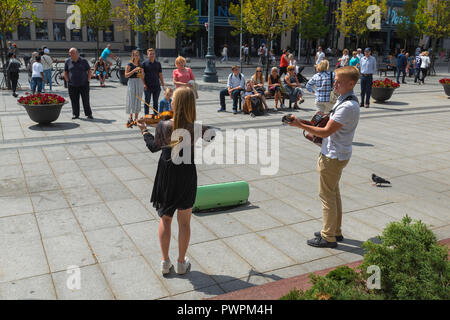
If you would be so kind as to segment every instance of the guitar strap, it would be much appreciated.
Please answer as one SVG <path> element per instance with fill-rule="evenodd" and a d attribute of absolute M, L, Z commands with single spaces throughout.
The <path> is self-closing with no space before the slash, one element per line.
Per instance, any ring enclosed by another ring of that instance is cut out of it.
<path fill-rule="evenodd" d="M 357 96 L 351 95 L 349 96 L 344 99 L 338 104 L 332 108 L 329 114 L 330 115 L 334 114 L 334 113 L 338 106 L 339 106 L 343 103 L 347 101 L 353 100 L 358 101 L 356 97 Z"/>

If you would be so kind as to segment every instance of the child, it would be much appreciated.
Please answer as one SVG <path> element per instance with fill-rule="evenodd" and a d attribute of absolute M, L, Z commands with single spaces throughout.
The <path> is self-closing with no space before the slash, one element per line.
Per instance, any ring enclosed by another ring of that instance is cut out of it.
<path fill-rule="evenodd" d="M 44 77 L 43 70 L 44 72 L 43 67 L 41 63 L 41 56 L 37 55 L 39 56 L 36 56 L 35 61 L 32 66 L 32 76 L 30 84 L 31 90 L 34 95 L 36 92 L 36 88 L 38 93 L 41 93 L 43 88 L 43 81 Z"/>
<path fill-rule="evenodd" d="M 158 113 L 163 113 L 161 112 L 172 110 L 171 103 L 172 103 L 172 99 L 171 98 L 173 94 L 173 89 L 168 87 L 165 91 L 164 93 L 164 97 L 160 102 Z"/>
<path fill-rule="evenodd" d="M 253 112 L 252 104 L 251 102 L 251 98 L 256 97 L 260 99 L 261 101 L 261 94 L 256 91 L 251 80 L 246 81 L 246 89 L 244 92 L 244 101 L 243 112 L 247 114 L 250 113 L 250 114 L 253 118 L 255 115 Z"/>

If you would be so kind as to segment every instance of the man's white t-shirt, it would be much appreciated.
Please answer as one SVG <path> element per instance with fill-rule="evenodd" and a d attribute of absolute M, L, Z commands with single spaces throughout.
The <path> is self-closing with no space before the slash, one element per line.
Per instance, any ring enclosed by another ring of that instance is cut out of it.
<path fill-rule="evenodd" d="M 318 64 L 322 61 L 325 56 L 324 52 L 317 52 L 316 57 L 316 64 Z"/>
<path fill-rule="evenodd" d="M 335 105 L 341 103 L 329 118 L 343 125 L 341 128 L 328 137 L 322 140 L 322 144 L 321 153 L 327 157 L 332 159 L 345 160 L 349 160 L 352 153 L 352 143 L 360 115 L 360 106 L 358 101 L 354 99 L 342 102 L 346 98 L 351 95 L 354 95 L 353 90 L 345 95 L 339 97 Z"/>
<path fill-rule="evenodd" d="M 36 77 L 41 78 L 41 72 L 43 72 L 43 68 L 42 64 L 38 62 L 34 62 L 32 66 L 32 77 Z"/>

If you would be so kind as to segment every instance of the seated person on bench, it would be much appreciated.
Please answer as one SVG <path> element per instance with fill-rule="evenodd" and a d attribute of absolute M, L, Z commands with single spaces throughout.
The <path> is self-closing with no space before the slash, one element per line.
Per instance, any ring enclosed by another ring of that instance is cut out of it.
<path fill-rule="evenodd" d="M 226 109 L 225 96 L 230 96 L 233 100 L 233 114 L 237 114 L 237 107 L 239 100 L 241 91 L 244 90 L 245 84 L 245 79 L 243 74 L 239 72 L 239 67 L 235 65 L 232 68 L 232 73 L 228 77 L 227 88 L 220 91 L 220 108 L 217 112 L 224 112 Z"/>
<path fill-rule="evenodd" d="M 244 101 L 243 112 L 246 114 L 250 113 L 250 115 L 255 116 L 253 112 L 252 102 L 252 98 L 258 98 L 261 102 L 262 104 L 262 94 L 257 92 L 251 80 L 246 81 L 246 88 L 244 92 Z"/>

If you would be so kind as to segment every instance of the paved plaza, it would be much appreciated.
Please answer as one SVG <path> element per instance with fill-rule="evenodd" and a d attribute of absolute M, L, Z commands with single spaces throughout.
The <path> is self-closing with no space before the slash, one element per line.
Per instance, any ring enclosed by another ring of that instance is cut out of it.
<path fill-rule="evenodd" d="M 192 263 L 191 272 L 179 277 L 174 271 L 165 278 L 160 273 L 160 249 L 157 231 L 159 219 L 149 201 L 159 156 L 147 149 L 138 129 L 127 129 L 125 109 L 126 87 L 115 80 L 103 88 L 93 79 L 90 94 L 94 120 L 72 119 L 70 102 L 64 106 L 59 119 L 50 126 L 40 126 L 31 121 L 25 111 L 7 91 L 0 91 L 0 299 L 201 299 L 363 259 L 362 242 L 377 236 L 389 222 L 398 220 L 407 214 L 428 224 L 439 240 L 450 237 L 450 102 L 438 80 L 449 76 L 446 65 L 441 67 L 437 76 L 427 77 L 425 85 L 416 85 L 410 77 L 385 104 L 372 102 L 369 109 L 363 108 L 353 145 L 353 155 L 340 180 L 344 211 L 342 232 L 346 240 L 333 249 L 312 248 L 305 244 L 322 225 L 316 166 L 319 148 L 306 140 L 298 129 L 281 125 L 281 117 L 288 112 L 307 120 L 314 114 L 314 95 L 305 92 L 302 110 L 275 112 L 256 118 L 241 114 L 233 115 L 231 100 L 227 97 L 227 113 L 219 113 L 219 89 L 224 88 L 228 69 L 219 72 L 220 83 L 208 84 L 201 81 L 197 110 L 198 120 L 224 131 L 234 128 L 279 130 L 279 171 L 274 175 L 260 175 L 260 169 L 268 166 L 263 164 L 197 165 L 199 185 L 244 180 L 250 184 L 249 203 L 245 206 L 218 212 L 193 214 L 190 246 L 187 254 Z M 69 290 L 67 267 L 80 266 L 81 290 Z M 177 223 L 173 220 L 170 256 L 174 263 L 177 258 Z M 391 181 L 392 187 L 378 188 L 373 186 L 370 177 L 372 172 Z M 69 99 L 65 88 L 55 86 L 55 92 Z M 164 69 L 166 83 L 171 83 L 171 70 Z M 201 79 L 203 69 L 194 70 L 197 79 Z M 26 89 L 25 74 L 21 73 L 21 85 Z M 254 69 L 244 69 L 245 77 L 250 76 Z M 277 151 L 268 144 L 267 151 Z M 237 153 L 250 153 L 238 148 Z M 359 95 L 359 83 L 354 90 Z M 306 75 L 312 77 L 311 67 Z"/>

